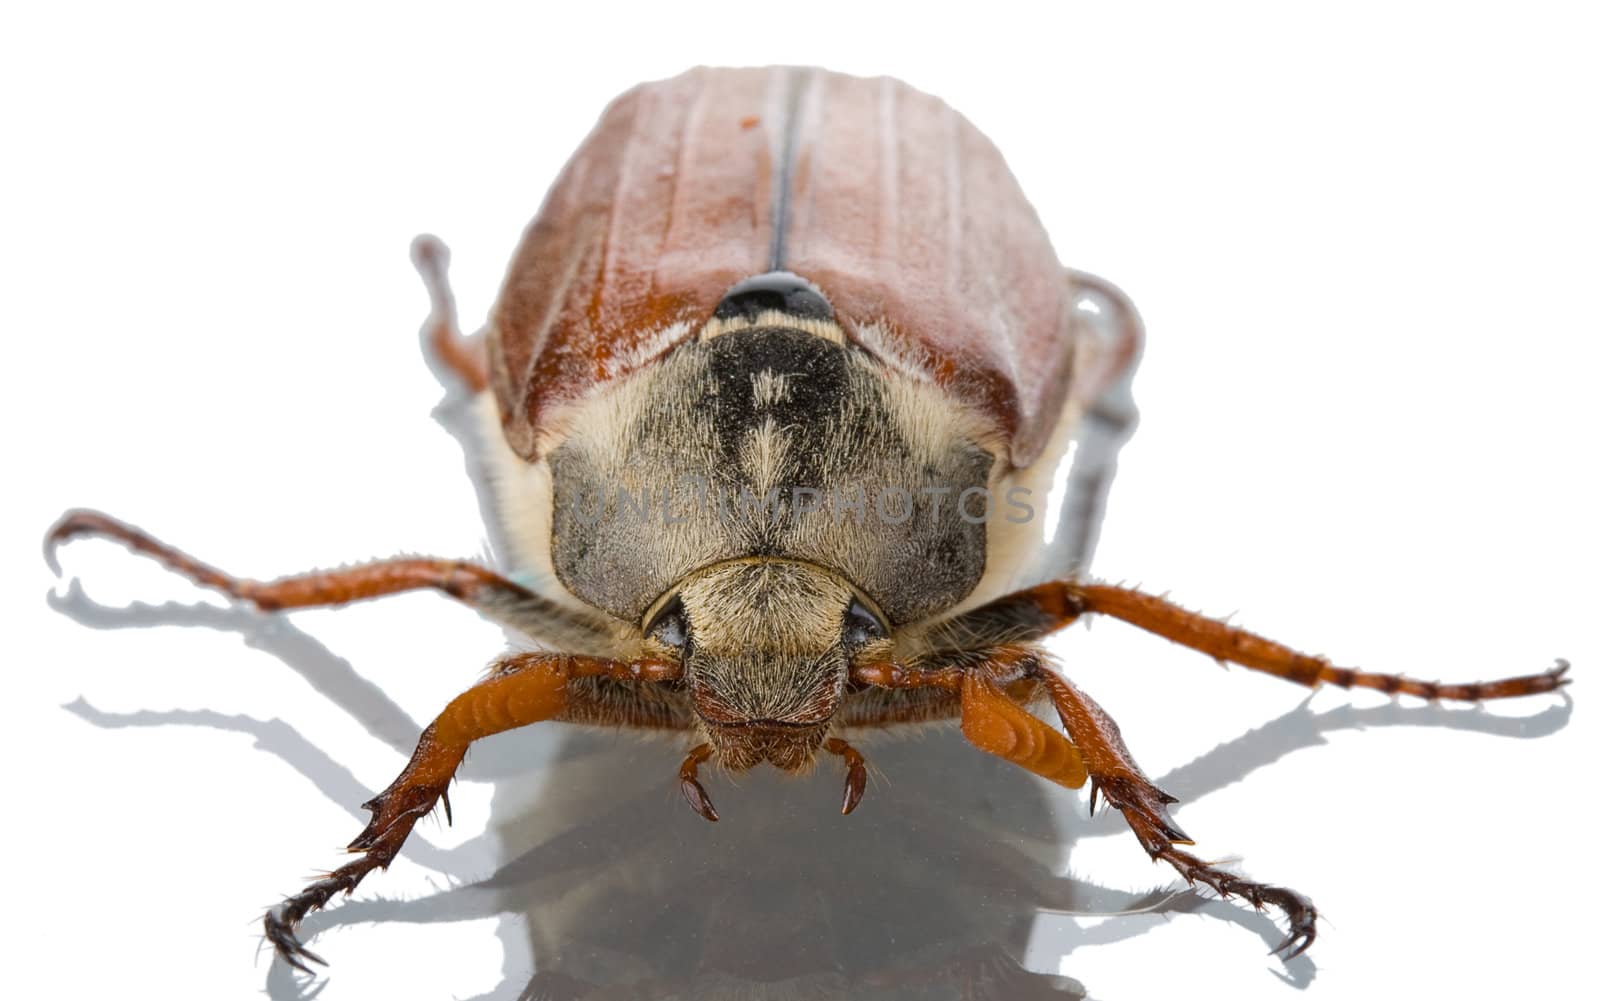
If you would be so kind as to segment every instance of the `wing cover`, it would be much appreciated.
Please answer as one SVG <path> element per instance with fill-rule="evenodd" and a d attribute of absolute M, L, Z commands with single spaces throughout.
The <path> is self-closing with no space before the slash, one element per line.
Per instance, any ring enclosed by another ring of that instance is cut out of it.
<path fill-rule="evenodd" d="M 945 103 L 889 78 L 863 79 L 809 69 L 779 68 L 730 70 L 699 68 L 670 80 L 640 85 L 616 99 L 564 169 L 519 247 L 489 331 L 493 383 L 510 446 L 523 457 L 537 457 L 542 419 L 554 404 L 581 398 L 668 351 L 708 321 L 725 291 L 743 279 L 781 267 L 810 280 L 828 297 L 847 336 L 903 368 L 909 364 L 991 418 L 1010 439 L 1012 465 L 1026 466 L 1041 452 L 1070 392 L 1073 352 L 1069 282 L 1038 219 L 994 145 Z"/>

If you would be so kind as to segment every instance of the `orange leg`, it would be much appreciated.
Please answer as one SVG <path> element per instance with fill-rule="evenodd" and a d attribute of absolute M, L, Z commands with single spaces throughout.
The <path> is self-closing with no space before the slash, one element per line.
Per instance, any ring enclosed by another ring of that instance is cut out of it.
<path fill-rule="evenodd" d="M 264 917 L 265 935 L 288 964 L 309 973 L 306 962 L 325 962 L 301 944 L 293 929 L 307 914 L 325 905 L 338 892 L 350 893 L 373 869 L 388 868 L 418 820 L 442 800 L 449 815 L 447 787 L 473 740 L 558 716 L 567 703 L 567 682 L 574 677 L 601 677 L 632 681 L 664 681 L 678 676 L 677 666 L 654 661 L 627 662 L 540 653 L 511 655 L 500 662 L 490 677 L 454 699 L 424 732 L 407 766 L 386 789 L 363 806 L 374 813 L 368 825 L 348 846 L 362 857 L 317 880 Z"/>
<path fill-rule="evenodd" d="M 1105 614 L 1215 658 L 1274 675 L 1310 688 L 1325 683 L 1346 688 L 1360 687 L 1424 698 L 1475 701 L 1549 692 L 1567 683 L 1565 660 L 1543 673 L 1482 682 L 1448 684 L 1334 666 L 1327 659 L 1307 655 L 1229 624 L 1191 612 L 1166 599 L 1124 587 L 1056 581 L 1003 597 L 953 620 L 945 627 L 956 636 L 970 620 L 976 624 L 1025 622 L 1027 629 L 1021 639 L 1036 639 L 1065 626 L 1087 612 Z"/>
<path fill-rule="evenodd" d="M 1216 868 L 1174 846 L 1195 843 L 1170 819 L 1166 807 L 1178 800 L 1153 785 L 1137 766 L 1123 741 L 1117 724 L 1098 704 L 1057 673 L 1037 663 L 1031 673 L 1043 681 L 1066 730 L 1082 754 L 1092 780 L 1091 814 L 1098 796 L 1103 794 L 1109 804 L 1120 811 L 1151 858 L 1168 862 L 1191 884 L 1202 882 L 1224 897 L 1240 895 L 1258 909 L 1270 904 L 1285 913 L 1290 932 L 1277 949 L 1288 960 L 1304 952 L 1315 941 L 1317 912 L 1308 898 L 1288 888 L 1254 882 Z"/>
<path fill-rule="evenodd" d="M 1043 665 L 1041 656 L 1027 645 L 1089 613 L 1106 614 L 1210 656 L 1306 685 L 1333 684 L 1436 699 L 1474 701 L 1549 692 L 1567 683 L 1565 660 L 1546 673 L 1469 684 L 1447 684 L 1339 667 L 1225 623 L 1190 612 L 1165 599 L 1122 587 L 1055 581 L 1009 595 L 936 625 L 927 635 L 935 651 L 907 664 L 878 663 L 855 667 L 853 681 L 888 688 L 937 688 L 959 694 L 963 734 L 976 746 L 1071 788 L 1091 781 L 1091 812 L 1101 795 L 1120 810 L 1151 858 L 1167 861 L 1192 884 L 1201 881 L 1223 896 L 1241 896 L 1258 908 L 1271 904 L 1286 913 L 1290 932 L 1279 948 L 1289 959 L 1307 949 L 1316 937 L 1316 910 L 1307 898 L 1286 888 L 1254 882 L 1216 868 L 1177 847 L 1193 843 L 1170 818 L 1166 808 L 1177 800 L 1154 786 L 1135 764 L 1114 721 L 1083 692 Z M 1045 687 L 1071 740 L 1066 742 L 1011 700 L 1031 698 L 1037 684 Z"/>
<path fill-rule="evenodd" d="M 586 640 L 604 632 L 604 624 L 551 601 L 482 566 L 463 561 L 433 558 L 398 558 L 330 571 L 317 571 L 266 581 L 234 577 L 206 564 L 128 524 L 96 511 L 79 510 L 66 513 L 46 536 L 46 558 L 55 569 L 54 550 L 63 543 L 82 536 L 107 538 L 153 559 L 191 581 L 267 611 L 335 606 L 420 589 L 436 589 L 475 609 L 491 619 L 557 645 L 582 649 Z"/>
<path fill-rule="evenodd" d="M 1049 780 L 1070 788 L 1080 788 L 1089 777 L 1080 750 L 1059 733 L 1012 700 L 991 680 L 980 671 L 966 671 L 961 681 L 961 727 L 964 737 L 980 749 L 1005 759 Z"/>
<path fill-rule="evenodd" d="M 1020 646 L 993 650 L 988 658 L 968 666 L 919 669 L 891 663 L 875 663 L 857 666 L 852 672 L 852 681 L 888 688 L 942 688 L 960 694 L 961 732 L 972 745 L 1068 788 L 1080 788 L 1089 776 L 1079 750 L 1057 731 L 1020 706 L 1014 697 L 1030 698 L 1037 688 L 1028 674 L 1038 655 Z"/>
<path fill-rule="evenodd" d="M 1073 789 L 1091 781 L 1091 812 L 1100 795 L 1121 812 L 1150 856 L 1170 863 L 1189 883 L 1203 882 L 1224 896 L 1240 895 L 1258 908 L 1271 903 L 1287 915 L 1291 932 L 1279 948 L 1289 959 L 1304 951 L 1315 938 L 1316 910 L 1305 897 L 1285 888 L 1257 883 L 1215 868 L 1174 846 L 1194 842 L 1176 826 L 1165 809 L 1177 800 L 1154 786 L 1137 766 L 1122 739 L 1117 725 L 1101 708 L 1062 677 L 1044 666 L 1037 652 L 1015 645 L 995 648 L 982 660 L 964 656 L 962 666 L 918 669 L 883 663 L 858 666 L 851 675 L 856 682 L 892 688 L 936 687 L 961 691 L 961 731 L 974 746 Z M 1060 716 L 1070 741 L 1027 711 L 1012 698 L 1033 696 L 1036 684 L 1043 684 Z"/>
<path fill-rule="evenodd" d="M 432 356 L 446 368 L 472 394 L 480 393 L 488 387 L 488 368 L 485 345 L 481 337 L 465 338 L 459 330 L 454 299 L 447 278 L 449 251 L 442 242 L 431 236 L 418 236 L 412 246 L 413 261 L 427 288 L 431 305 L 425 341 Z"/>

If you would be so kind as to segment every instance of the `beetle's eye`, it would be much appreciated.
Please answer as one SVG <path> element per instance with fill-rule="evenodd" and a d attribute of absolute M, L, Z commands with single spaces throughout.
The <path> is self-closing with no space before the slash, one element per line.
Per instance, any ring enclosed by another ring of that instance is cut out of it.
<path fill-rule="evenodd" d="M 682 648 L 688 639 L 688 629 L 681 598 L 675 597 L 658 611 L 644 629 L 646 635 L 669 647 Z"/>
<path fill-rule="evenodd" d="M 881 619 L 858 600 L 853 600 L 845 613 L 843 627 L 843 637 L 845 645 L 858 646 L 888 636 L 888 629 Z"/>

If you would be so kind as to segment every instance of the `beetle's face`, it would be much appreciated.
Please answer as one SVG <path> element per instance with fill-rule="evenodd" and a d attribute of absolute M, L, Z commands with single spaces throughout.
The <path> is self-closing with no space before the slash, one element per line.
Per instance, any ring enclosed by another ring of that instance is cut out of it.
<path fill-rule="evenodd" d="M 811 565 L 785 560 L 750 559 L 718 564 L 689 577 L 646 625 L 651 641 L 678 649 L 692 702 L 722 765 L 739 771 L 765 761 L 785 770 L 796 771 L 810 763 L 827 732 L 847 684 L 851 660 L 867 645 L 887 638 L 887 628 L 842 579 Z"/>

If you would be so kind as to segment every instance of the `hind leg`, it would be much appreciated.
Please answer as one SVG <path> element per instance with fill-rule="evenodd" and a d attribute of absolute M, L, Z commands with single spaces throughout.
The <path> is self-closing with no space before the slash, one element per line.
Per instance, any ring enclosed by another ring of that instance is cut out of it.
<path fill-rule="evenodd" d="M 428 290 L 430 301 L 430 313 L 424 335 L 425 344 L 432 360 L 443 367 L 455 381 L 473 395 L 488 388 L 488 365 L 486 344 L 482 336 L 466 337 L 460 333 L 453 295 L 447 277 L 449 250 L 437 238 L 423 234 L 412 243 L 412 259 Z"/>

